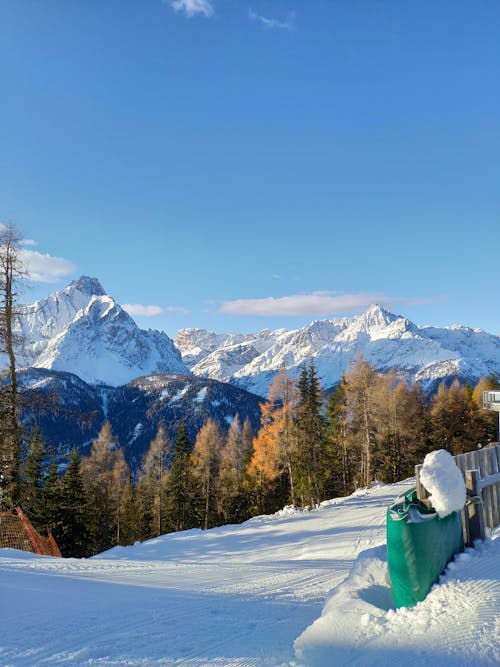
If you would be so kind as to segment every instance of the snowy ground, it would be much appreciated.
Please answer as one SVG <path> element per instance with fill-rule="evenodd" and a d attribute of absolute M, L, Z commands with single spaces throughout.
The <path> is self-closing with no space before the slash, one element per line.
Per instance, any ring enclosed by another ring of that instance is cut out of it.
<path fill-rule="evenodd" d="M 75 666 L 280 667 L 286 665 L 329 667 L 334 665 L 387 666 L 400 658 L 407 665 L 500 665 L 500 537 L 481 544 L 478 550 L 461 555 L 425 600 L 412 610 L 393 611 L 385 559 L 385 511 L 397 495 L 411 485 L 404 483 L 362 491 L 349 498 L 330 501 L 314 512 L 282 512 L 272 517 L 258 517 L 242 525 L 173 534 L 127 548 L 119 547 L 91 559 L 52 559 L 10 550 L 0 550 L 0 666 Z"/>

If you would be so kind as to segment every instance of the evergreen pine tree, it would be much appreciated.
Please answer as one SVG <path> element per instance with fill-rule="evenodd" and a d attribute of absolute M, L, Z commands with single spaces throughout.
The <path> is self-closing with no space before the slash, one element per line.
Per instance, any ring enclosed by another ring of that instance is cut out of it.
<path fill-rule="evenodd" d="M 78 451 L 75 447 L 70 453 L 68 465 L 60 483 L 59 502 L 59 508 L 60 516 L 58 532 L 58 545 L 63 556 L 80 558 L 90 555 L 87 525 L 87 501 L 84 490 L 83 480 L 81 472 L 81 460 Z"/>
<path fill-rule="evenodd" d="M 328 400 L 326 411 L 327 417 L 327 435 L 331 461 L 330 472 L 327 482 L 327 496 L 332 497 L 339 495 L 347 495 L 353 492 L 352 480 L 354 469 L 354 463 L 352 453 L 348 446 L 347 431 L 346 388 L 345 379 L 343 375 L 339 384 L 331 394 Z"/>
<path fill-rule="evenodd" d="M 167 530 L 172 531 L 183 530 L 192 527 L 193 520 L 192 511 L 192 486 L 191 463 L 190 457 L 192 449 L 184 424 L 180 424 L 173 452 L 173 460 L 166 484 L 165 495 L 165 518 Z"/>
<path fill-rule="evenodd" d="M 297 483 L 297 494 L 301 499 L 302 505 L 317 506 L 324 497 L 326 483 L 331 463 L 328 459 L 328 455 L 326 435 L 326 420 L 322 412 L 321 390 L 313 361 L 311 360 L 309 364 L 302 367 L 298 385 L 299 396 L 297 405 L 295 422 L 298 440 L 296 457 Z"/>
<path fill-rule="evenodd" d="M 129 478 L 127 482 L 128 489 L 123 499 L 121 538 L 120 544 L 130 545 L 135 543 L 136 541 L 146 539 L 142 531 L 142 527 L 138 496 L 137 485 L 133 484 L 132 474 L 129 474 Z"/>
<path fill-rule="evenodd" d="M 29 443 L 28 452 L 22 468 L 22 473 L 21 494 L 20 505 L 22 509 L 37 529 L 43 528 L 43 518 L 42 514 L 43 496 L 43 491 L 45 476 L 44 462 L 45 454 L 45 445 L 41 437 L 39 428 L 35 425 Z"/>
<path fill-rule="evenodd" d="M 44 485 L 42 497 L 41 514 L 40 525 L 49 528 L 58 542 L 61 533 L 61 521 L 60 508 L 61 486 L 58 470 L 58 466 L 56 460 L 52 458 L 49 465 L 48 472 Z"/>

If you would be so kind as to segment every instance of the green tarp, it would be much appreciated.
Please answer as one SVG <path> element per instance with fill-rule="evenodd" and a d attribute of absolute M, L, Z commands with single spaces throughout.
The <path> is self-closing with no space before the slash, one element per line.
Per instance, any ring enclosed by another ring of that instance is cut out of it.
<path fill-rule="evenodd" d="M 434 510 L 429 509 L 417 499 L 415 489 L 397 498 L 387 511 L 387 538 L 388 568 L 396 608 L 412 606 L 424 599 L 453 556 L 463 550 L 462 522 L 460 512 L 454 512 L 441 520 Z"/>

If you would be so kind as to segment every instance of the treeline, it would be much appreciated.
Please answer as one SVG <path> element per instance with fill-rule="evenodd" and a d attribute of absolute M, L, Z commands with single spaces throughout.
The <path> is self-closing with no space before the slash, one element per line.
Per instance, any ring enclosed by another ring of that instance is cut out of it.
<path fill-rule="evenodd" d="M 64 473 L 60 476 L 55 458 L 48 459 L 39 431 L 35 429 L 19 472 L 19 504 L 38 529 L 50 528 L 64 556 L 84 557 L 98 553 L 117 545 L 126 545 L 165 533 L 194 527 L 205 528 L 233 521 L 240 522 L 248 517 L 242 482 L 254 436 L 248 419 L 242 424 L 236 416 L 226 435 L 222 434 L 215 422 L 210 419 L 202 426 L 193 445 L 189 440 L 184 425 L 180 426 L 173 449 L 161 425 L 144 458 L 141 467 L 133 476 L 125 459 L 123 448 L 119 446 L 112 432 L 110 423 L 106 422 L 92 445 L 90 455 L 81 457 L 76 449 L 71 451 Z"/>
<path fill-rule="evenodd" d="M 119 544 L 126 545 L 168 532 L 240 522 L 256 514 L 273 512 L 290 503 L 298 507 L 315 507 L 324 499 L 347 494 L 374 481 L 391 482 L 413 475 L 414 467 L 430 450 L 442 448 L 456 454 L 497 439 L 497 416 L 482 409 L 482 390 L 498 388 L 497 378 L 482 379 L 475 387 L 454 382 L 449 388 L 443 384 L 430 398 L 419 385 L 400 380 L 395 372 L 381 373 L 361 358 L 344 376 L 335 391 L 325 399 L 312 362 L 304 366 L 296 383 L 282 370 L 271 384 L 267 401 L 262 404 L 260 430 L 254 435 L 248 420 L 242 425 L 236 416 L 225 435 L 210 418 L 202 427 L 192 444 L 182 424 L 174 444 L 169 442 L 161 425 L 139 469 L 133 477 L 108 423 L 104 424 L 87 457 L 82 457 L 73 449 L 62 478 L 54 461 L 48 464 L 39 432 L 34 432 L 20 470 L 21 505 L 37 527 L 50 526 L 64 556 L 89 556 Z"/>
<path fill-rule="evenodd" d="M 343 376 L 337 388 L 324 401 L 313 363 L 303 367 L 298 384 L 294 384 L 282 370 L 270 387 L 268 402 L 262 406 L 261 428 L 254 442 L 246 480 L 252 490 L 253 510 L 270 513 L 287 502 L 303 507 L 313 507 L 325 499 L 352 493 L 356 488 L 369 486 L 373 480 L 389 483 L 414 475 L 414 466 L 421 461 L 427 452 L 443 448 L 455 455 L 497 439 L 498 429 L 497 415 L 482 409 L 482 391 L 499 387 L 497 377 L 482 378 L 475 387 L 454 381 L 449 387 L 442 383 L 434 395 L 427 395 L 419 383 L 409 384 L 393 371 L 381 373 L 360 357 Z"/>

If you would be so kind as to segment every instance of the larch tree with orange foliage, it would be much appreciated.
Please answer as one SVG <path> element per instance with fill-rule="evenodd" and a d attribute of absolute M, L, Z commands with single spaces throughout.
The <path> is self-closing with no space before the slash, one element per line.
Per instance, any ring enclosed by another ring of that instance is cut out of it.
<path fill-rule="evenodd" d="M 223 437 L 217 425 L 213 419 L 209 418 L 202 426 L 197 436 L 191 457 L 192 471 L 196 497 L 198 501 L 198 512 L 201 527 L 206 529 L 217 524 L 217 493 L 221 451 L 223 444 Z"/>
<path fill-rule="evenodd" d="M 246 435 L 243 431 L 239 417 L 236 415 L 231 424 L 220 455 L 220 461 L 217 496 L 217 511 L 219 519 L 224 523 L 243 520 L 246 516 L 244 514 L 244 505 L 243 482 L 245 471 L 245 463 L 248 457 Z"/>
<path fill-rule="evenodd" d="M 286 477 L 286 493 L 290 501 L 295 505 L 294 460 L 294 453 L 296 449 L 296 438 L 294 426 L 294 412 L 297 402 L 297 392 L 294 384 L 282 369 L 270 385 L 267 402 L 261 405 L 261 426 L 257 436 L 254 440 L 252 454 L 247 470 L 247 474 L 257 496 L 256 503 L 259 511 L 266 511 L 266 499 L 274 493 L 280 482 Z"/>

